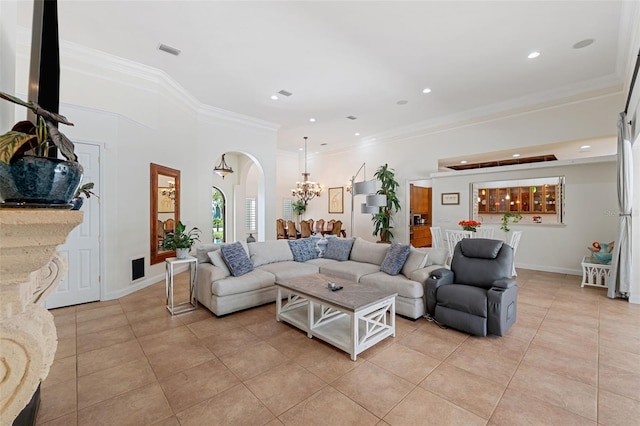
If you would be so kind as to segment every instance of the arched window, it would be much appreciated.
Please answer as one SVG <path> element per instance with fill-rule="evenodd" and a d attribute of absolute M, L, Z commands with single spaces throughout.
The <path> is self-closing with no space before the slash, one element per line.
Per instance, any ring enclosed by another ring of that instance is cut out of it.
<path fill-rule="evenodd" d="M 226 200 L 224 195 L 215 185 L 212 189 L 212 229 L 213 241 L 216 243 L 221 243 L 226 242 L 226 228 L 225 224 L 226 220 Z"/>

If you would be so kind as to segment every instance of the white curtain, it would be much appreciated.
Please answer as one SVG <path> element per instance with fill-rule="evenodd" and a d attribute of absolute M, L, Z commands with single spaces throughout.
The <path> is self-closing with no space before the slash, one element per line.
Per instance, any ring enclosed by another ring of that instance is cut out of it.
<path fill-rule="evenodd" d="M 630 237 L 631 233 L 631 214 L 633 187 L 633 166 L 631 134 L 626 114 L 620 113 L 618 119 L 617 172 L 617 185 L 619 209 L 619 219 L 618 235 L 615 241 L 610 279 L 608 285 L 608 297 L 612 298 L 621 297 L 628 297 L 631 281 L 631 266 L 632 250 Z"/>

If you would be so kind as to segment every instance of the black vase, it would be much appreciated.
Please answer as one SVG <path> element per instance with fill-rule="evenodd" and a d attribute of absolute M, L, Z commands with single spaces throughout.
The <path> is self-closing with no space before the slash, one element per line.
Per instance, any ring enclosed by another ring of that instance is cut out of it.
<path fill-rule="evenodd" d="M 2 202 L 1 207 L 47 207 L 68 208 L 72 207 L 71 201 L 82 180 L 83 172 L 82 166 L 76 162 L 71 162 L 59 159 L 33 156 L 24 156 L 10 164 L 0 163 L 0 198 Z"/>

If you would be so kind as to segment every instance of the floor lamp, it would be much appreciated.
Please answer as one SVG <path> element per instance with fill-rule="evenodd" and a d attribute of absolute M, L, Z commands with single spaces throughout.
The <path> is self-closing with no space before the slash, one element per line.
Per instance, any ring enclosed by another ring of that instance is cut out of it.
<path fill-rule="evenodd" d="M 377 214 L 379 210 L 379 207 L 384 207 L 387 203 L 387 197 L 383 194 L 376 194 L 376 181 L 374 180 L 366 181 L 366 163 L 363 163 L 358 170 L 352 177 L 350 181 L 351 203 L 351 220 L 350 224 L 352 238 L 354 235 L 354 199 L 356 195 L 361 195 L 366 194 L 366 203 L 361 203 L 361 213 Z M 364 180 L 360 182 L 354 182 L 359 173 L 364 170 Z"/>

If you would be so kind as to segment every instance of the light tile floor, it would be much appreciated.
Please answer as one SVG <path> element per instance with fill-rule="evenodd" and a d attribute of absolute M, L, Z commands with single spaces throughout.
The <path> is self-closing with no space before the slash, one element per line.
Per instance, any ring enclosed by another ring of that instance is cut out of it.
<path fill-rule="evenodd" d="M 397 318 L 397 334 L 360 355 L 355 363 L 348 355 L 287 325 L 275 322 L 275 304 L 216 318 L 206 308 L 171 318 L 164 306 L 164 283 L 159 283 L 120 299 L 53 310 L 60 344 L 49 376 L 43 384 L 38 424 L 46 425 L 306 425 L 310 424 L 405 425 L 460 425 L 574 424 L 637 425 L 640 421 L 640 307 L 621 300 L 607 300 L 605 289 L 580 288 L 580 277 L 549 273 L 519 270 L 518 320 L 506 336 L 477 338 L 427 322 Z M 186 289 L 186 277 L 183 273 L 176 281 Z M 185 290 L 176 296 L 186 298 Z"/>

